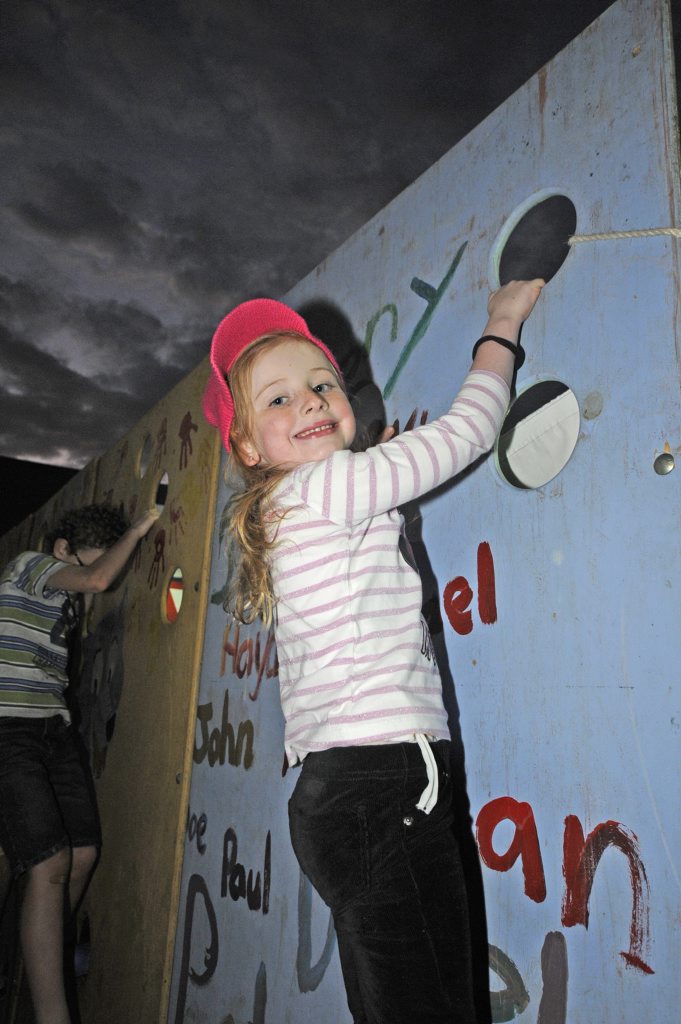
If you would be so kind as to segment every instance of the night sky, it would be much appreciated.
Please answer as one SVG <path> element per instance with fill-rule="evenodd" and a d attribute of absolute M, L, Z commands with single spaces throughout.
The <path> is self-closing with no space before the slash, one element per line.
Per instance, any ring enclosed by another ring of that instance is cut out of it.
<path fill-rule="evenodd" d="M 450 0 L 277 0 L 1 0 L 0 5 L 0 353 L 0 455 L 80 467 L 108 448 L 207 354 L 214 325 L 233 304 L 255 295 L 280 296 L 413 181 L 609 6 L 608 0 Z"/>

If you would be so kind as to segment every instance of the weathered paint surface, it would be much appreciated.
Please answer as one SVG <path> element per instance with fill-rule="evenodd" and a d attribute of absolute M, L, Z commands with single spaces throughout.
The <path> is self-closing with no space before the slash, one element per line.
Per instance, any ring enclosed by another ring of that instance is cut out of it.
<path fill-rule="evenodd" d="M 681 456 L 678 354 L 679 241 L 660 236 L 576 245 L 552 280 L 522 336 L 528 359 L 518 376 L 519 392 L 542 380 L 562 380 L 577 398 L 582 420 L 573 456 L 557 477 L 538 489 L 516 489 L 501 478 L 493 457 L 420 504 L 414 530 L 418 551 L 427 554 L 426 603 L 444 673 L 447 703 L 464 744 L 472 825 L 482 863 L 485 903 L 474 902 L 477 926 L 486 912 L 493 1020 L 598 1021 L 604 1024 L 675 1024 L 681 999 L 678 779 L 681 775 L 681 719 L 679 601 L 679 471 L 658 476 L 652 465 L 662 451 Z M 403 428 L 446 409 L 468 365 L 510 222 L 522 211 L 555 194 L 572 200 L 580 233 L 679 225 L 679 163 L 672 123 L 674 104 L 665 7 L 655 0 L 631 0 L 616 5 L 443 159 L 288 295 L 360 380 L 359 410 L 370 421 L 384 409 Z M 328 913 L 300 876 L 289 845 L 285 810 L 296 772 L 282 773 L 282 722 L 278 704 L 276 653 L 266 630 L 238 627 L 224 614 L 220 598 L 227 571 L 218 524 L 214 538 L 212 584 L 199 701 L 170 1021 L 270 1024 L 349 1021 Z M 223 483 L 218 498 L 218 521 L 229 494 Z"/>
<path fill-rule="evenodd" d="M 158 522 L 139 545 L 121 584 L 99 598 L 88 623 L 79 688 L 83 732 L 93 766 L 104 837 L 102 857 L 86 899 L 93 944 L 91 966 L 80 992 L 82 1018 L 100 1024 L 113 1020 L 162 1020 L 166 1018 L 180 879 L 191 759 L 191 747 L 207 593 L 209 554 L 207 531 L 212 530 L 217 462 L 216 438 L 203 419 L 200 404 L 208 369 L 205 360 L 145 416 L 116 447 L 99 460 L 94 500 L 122 503 L 130 519 L 155 503 L 161 509 Z M 185 586 L 179 614 L 168 616 L 172 575 L 180 568 Z"/>
<path fill-rule="evenodd" d="M 155 504 L 163 506 L 158 520 L 111 591 L 94 598 L 83 620 L 82 657 L 77 689 L 81 731 L 93 769 L 104 839 L 102 855 L 79 917 L 80 935 L 87 919 L 91 944 L 90 970 L 78 988 L 83 1019 L 98 1024 L 114 1021 L 159 1021 L 166 1020 L 179 892 L 199 672 L 220 442 L 202 418 L 200 402 L 208 371 L 207 358 L 134 427 L 113 449 L 72 478 L 44 508 L 1 539 L 0 552 L 4 560 L 25 547 L 40 550 L 43 536 L 68 508 L 108 500 L 131 518 Z M 182 569 L 185 587 L 180 611 L 171 622 L 168 613 L 168 591 L 174 569 Z M 24 985 L 4 1017 L 14 1024 L 28 1024 L 33 1018 Z M 7 963 L 7 949 L 16 942 L 14 924 L 3 917 L 0 932 L 0 962 Z"/>

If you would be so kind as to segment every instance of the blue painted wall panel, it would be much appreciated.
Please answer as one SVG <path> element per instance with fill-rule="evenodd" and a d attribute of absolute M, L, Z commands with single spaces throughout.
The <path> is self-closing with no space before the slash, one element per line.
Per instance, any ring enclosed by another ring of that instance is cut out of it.
<path fill-rule="evenodd" d="M 651 1015 L 661 1024 L 678 1020 L 681 832 L 677 786 L 681 771 L 679 580 L 680 472 L 659 477 L 652 465 L 665 446 L 678 458 L 681 453 L 679 386 L 679 240 L 667 236 L 578 243 L 547 288 L 522 337 L 529 356 L 518 376 L 517 391 L 554 377 L 571 387 L 582 415 L 573 458 L 553 480 L 536 490 L 517 490 L 501 478 L 493 457 L 420 505 L 420 528 L 443 621 L 440 643 L 451 706 L 453 677 L 466 755 L 471 813 L 479 822 L 489 939 L 498 969 L 491 975 L 495 1020 L 509 1020 L 530 999 L 521 1019 L 560 1024 L 565 1020 L 631 1024 Z M 578 233 L 679 225 L 679 164 L 673 125 L 674 102 L 666 6 L 654 0 L 621 1 L 286 297 L 303 311 L 333 305 L 359 344 L 384 306 L 371 335 L 371 367 L 381 390 L 390 382 L 402 353 L 419 337 L 385 401 L 387 418 L 404 426 L 414 409 L 436 415 L 447 408 L 469 364 L 471 344 L 484 324 L 486 295 L 495 284 L 495 242 L 518 209 L 555 191 L 575 203 Z M 229 723 L 252 722 L 254 762 L 220 765 L 198 755 L 191 789 L 195 834 L 188 838 L 184 890 L 203 886 L 192 915 L 180 914 L 174 987 L 175 1020 L 348 1021 L 335 951 L 327 940 L 328 913 L 313 896 L 307 933 L 307 897 L 288 846 L 285 807 L 294 779 L 281 776 L 282 728 L 274 677 L 263 679 L 256 699 L 257 666 L 248 667 L 247 648 L 220 661 L 228 619 L 216 603 L 209 618 L 200 703 L 214 705 L 210 728 L 219 725 L 225 692 L 229 695 Z M 271 840 L 268 914 L 220 888 L 227 828 L 238 834 L 238 861 L 263 873 L 267 832 Z M 477 559 L 481 543 L 489 544 L 494 569 L 497 621 L 480 622 Z M 460 634 L 448 616 L 447 585 L 464 576 L 472 588 L 471 632 Z M 557 950 L 568 967 L 567 995 L 561 993 L 556 962 L 542 973 L 541 948 Z M 212 586 L 219 591 L 227 568 L 216 536 Z M 265 631 L 241 630 L 241 641 L 265 649 Z M 207 816 L 201 852 L 195 835 L 200 815 Z M 515 837 L 526 856 L 513 861 L 509 848 Z M 219 947 L 204 967 L 203 949 Z M 197 726 L 198 754 L 206 734 Z"/>

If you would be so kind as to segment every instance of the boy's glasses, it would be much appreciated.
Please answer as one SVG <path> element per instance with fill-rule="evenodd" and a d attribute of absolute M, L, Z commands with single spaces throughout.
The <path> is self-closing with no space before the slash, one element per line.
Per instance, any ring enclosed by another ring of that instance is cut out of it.
<path fill-rule="evenodd" d="M 84 567 L 85 563 L 83 563 L 79 556 L 77 552 L 74 551 L 74 555 L 76 559 L 79 566 Z"/>

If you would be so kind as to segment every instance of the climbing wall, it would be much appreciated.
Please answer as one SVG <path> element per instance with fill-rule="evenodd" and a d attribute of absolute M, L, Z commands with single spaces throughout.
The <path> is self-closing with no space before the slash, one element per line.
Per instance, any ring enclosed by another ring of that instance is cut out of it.
<path fill-rule="evenodd" d="M 490 117 L 286 296 L 335 350 L 356 387 L 358 412 L 369 427 L 383 416 L 402 430 L 446 410 L 469 364 L 471 346 L 484 325 L 487 293 L 501 281 L 536 274 L 550 279 L 539 306 L 522 333 L 528 359 L 516 378 L 516 399 L 496 452 L 456 482 L 409 509 L 410 528 L 424 575 L 425 607 L 439 655 L 456 746 L 465 754 L 467 793 L 459 800 L 459 826 L 467 860 L 482 1019 L 537 1022 L 597 1021 L 603 1024 L 675 1024 L 681 995 L 678 779 L 681 774 L 681 723 L 678 523 L 681 439 L 679 380 L 679 240 L 669 234 L 613 236 L 613 232 L 679 226 L 679 163 L 668 6 L 661 0 L 620 0 Z M 227 567 L 220 518 L 230 492 L 222 481 L 212 545 L 211 594 L 195 730 L 193 767 L 169 1021 L 292 1024 L 349 1021 L 328 912 L 299 873 L 287 840 L 286 804 L 297 772 L 284 770 L 276 652 L 266 629 L 237 627 L 222 608 Z M 567 240 L 599 232 L 605 239 Z"/>
<path fill-rule="evenodd" d="M 219 449 L 201 414 L 200 403 L 207 372 L 207 360 L 170 392 L 99 464 L 95 500 L 123 504 L 130 519 L 155 503 L 161 512 L 158 523 L 141 543 L 124 580 L 99 600 L 83 645 L 83 668 L 79 691 L 83 733 L 91 753 L 104 834 L 103 854 L 90 891 L 87 908 L 92 942 L 91 965 L 81 996 L 82 1019 L 98 1024 L 113 1021 L 153 1021 L 165 1019 L 181 866 L 192 743 L 192 714 L 195 707 L 207 594 L 210 536 L 213 524 Z"/>
<path fill-rule="evenodd" d="M 207 374 L 207 359 L 152 410 L 113 449 L 78 474 L 35 516 L 2 539 L 3 558 L 26 546 L 40 549 L 43 537 L 66 509 L 95 501 L 112 503 L 132 519 L 155 504 L 161 515 L 112 589 L 94 599 L 85 615 L 78 686 L 81 731 L 93 769 L 104 839 L 101 859 L 78 920 L 81 946 L 89 946 L 89 972 L 78 982 L 81 1014 L 90 1023 L 166 1020 L 191 765 L 191 757 L 219 461 L 219 442 L 204 420 L 199 406 Z M 33 1020 L 23 992 L 11 1018 L 18 1024 Z"/>

